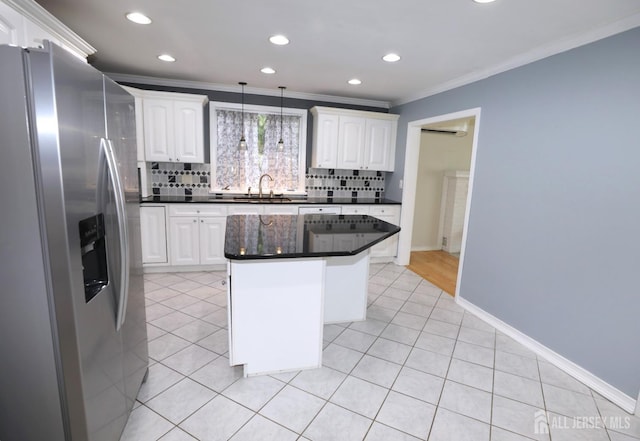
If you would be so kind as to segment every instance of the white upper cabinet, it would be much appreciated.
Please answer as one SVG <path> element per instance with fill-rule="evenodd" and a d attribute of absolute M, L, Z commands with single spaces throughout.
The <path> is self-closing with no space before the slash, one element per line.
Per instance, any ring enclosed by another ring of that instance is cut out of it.
<path fill-rule="evenodd" d="M 144 135 L 144 155 L 146 161 L 198 163 L 204 163 L 204 134 L 203 107 L 207 101 L 206 96 L 164 92 L 143 91 L 142 96 Z"/>
<path fill-rule="evenodd" d="M 361 117 L 341 116 L 339 122 L 338 153 L 338 160 L 336 168 L 343 169 L 349 169 L 353 170 L 363 168 L 365 152 L 365 129 L 366 119 Z"/>
<path fill-rule="evenodd" d="M 66 26 L 50 14 L 33 0 L 23 0 L 6 3 L 0 0 L 0 44 L 6 44 L 23 47 L 43 47 L 43 40 L 48 40 L 64 48 L 84 61 L 88 55 L 95 53 L 95 49 L 83 40 Z"/>
<path fill-rule="evenodd" d="M 393 171 L 394 167 L 395 147 L 398 115 L 322 107 L 315 107 L 310 110 L 314 116 L 314 130 L 311 168 L 333 168 L 357 170 L 368 170 Z"/>
<path fill-rule="evenodd" d="M 21 46 L 22 40 L 23 18 L 18 12 L 14 10 L 4 3 L 0 2 L 0 44 L 7 44 L 17 46 Z"/>
<path fill-rule="evenodd" d="M 396 122 L 387 120 L 377 119 L 367 119 L 365 129 L 365 145 L 363 163 L 365 169 L 388 171 L 393 171 L 394 167 L 395 147 L 395 130 Z"/>
<path fill-rule="evenodd" d="M 174 103 L 174 115 L 175 127 L 174 132 L 176 160 L 180 162 L 204 163 L 203 105 L 205 103 L 201 101 L 190 101 L 176 100 Z"/>
<path fill-rule="evenodd" d="M 313 138 L 312 161 L 312 167 L 319 168 L 337 168 L 339 116 L 332 114 L 318 114 L 314 112 L 315 108 L 311 110 L 314 115 Z"/>

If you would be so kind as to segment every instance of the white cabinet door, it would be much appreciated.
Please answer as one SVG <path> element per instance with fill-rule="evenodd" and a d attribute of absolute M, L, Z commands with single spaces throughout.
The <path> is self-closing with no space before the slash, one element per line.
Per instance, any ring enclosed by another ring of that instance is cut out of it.
<path fill-rule="evenodd" d="M 364 169 L 370 170 L 393 171 L 393 167 L 391 154 L 392 148 L 392 134 L 393 122 L 388 120 L 367 119 L 366 124 L 365 146 L 364 161 L 363 163 Z"/>
<path fill-rule="evenodd" d="M 318 168 L 337 168 L 339 119 L 339 115 L 331 115 L 319 114 L 314 121 L 314 134 L 312 154 L 312 160 L 311 167 Z"/>
<path fill-rule="evenodd" d="M 370 215 L 384 221 L 395 225 L 399 225 L 400 217 L 400 206 L 389 205 L 385 206 L 382 205 L 378 206 L 370 206 Z M 371 252 L 371 257 L 393 257 L 397 255 L 398 238 L 398 234 L 397 234 L 389 238 L 372 247 Z"/>
<path fill-rule="evenodd" d="M 174 130 L 173 101 L 167 99 L 143 98 L 143 105 L 144 133 L 145 155 L 147 161 L 153 161 L 168 162 L 176 160 L 173 154 Z"/>
<path fill-rule="evenodd" d="M 200 265 L 206 265 L 225 263 L 224 249 L 226 218 L 224 217 L 199 218 L 200 248 Z"/>
<path fill-rule="evenodd" d="M 143 207 L 140 207 L 141 234 L 142 250 L 142 259 L 143 263 L 167 263 L 167 255 L 165 207 Z"/>
<path fill-rule="evenodd" d="M 172 217 L 169 219 L 170 227 L 170 265 L 198 265 L 200 260 L 199 243 L 199 223 L 197 217 Z"/>
<path fill-rule="evenodd" d="M 337 168 L 342 169 L 359 169 L 363 168 L 363 162 L 365 146 L 365 118 L 345 116 L 340 116 L 339 123 L 338 150 L 338 155 Z"/>
<path fill-rule="evenodd" d="M 17 12 L 4 3 L 0 2 L 0 45 L 8 44 L 9 45 L 20 46 L 21 43 L 23 27 L 22 16 Z"/>
<path fill-rule="evenodd" d="M 175 135 L 175 161 L 179 162 L 196 163 L 204 163 L 203 112 L 203 108 L 201 102 L 183 101 L 178 100 L 174 101 Z"/>

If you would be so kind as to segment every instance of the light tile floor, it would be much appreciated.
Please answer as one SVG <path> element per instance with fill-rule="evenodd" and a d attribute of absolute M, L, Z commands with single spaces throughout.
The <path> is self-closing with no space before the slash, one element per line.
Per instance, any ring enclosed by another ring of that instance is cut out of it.
<path fill-rule="evenodd" d="M 387 264 L 372 264 L 370 270 L 368 320 L 359 322 L 325 326 L 323 368 L 275 375 L 242 378 L 242 367 L 229 367 L 225 276 L 224 272 L 145 274 L 150 363 L 149 375 L 123 434 L 122 441 L 252 440 L 371 441 L 445 440 L 460 441 L 592 440 L 629 441 L 640 440 L 640 418 L 631 416 L 582 384 L 457 305 L 451 297 L 403 267 Z M 535 427 L 545 423 L 543 410 L 547 411 L 550 433 L 536 433 Z"/>

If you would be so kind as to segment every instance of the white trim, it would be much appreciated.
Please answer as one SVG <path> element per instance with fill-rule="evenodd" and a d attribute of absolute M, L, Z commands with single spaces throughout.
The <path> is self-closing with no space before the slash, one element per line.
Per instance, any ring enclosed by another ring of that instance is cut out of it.
<path fill-rule="evenodd" d="M 210 151 L 210 186 L 209 191 L 212 193 L 224 193 L 237 194 L 243 192 L 244 189 L 233 188 L 228 190 L 223 190 L 219 188 L 212 188 L 216 181 L 216 152 L 214 151 L 217 147 L 217 122 L 216 109 L 241 110 L 243 104 L 213 101 L 209 103 Z M 283 115 L 291 116 L 292 115 L 300 117 L 299 157 L 298 169 L 299 178 L 297 188 L 290 191 L 282 191 L 288 195 L 297 195 L 306 194 L 305 185 L 306 173 L 307 118 L 308 114 L 307 109 L 287 108 L 282 108 Z M 273 106 L 249 105 L 244 104 L 244 112 L 254 112 L 280 115 L 281 108 Z"/>
<path fill-rule="evenodd" d="M 37 25 L 44 29 L 63 44 L 80 52 L 86 56 L 96 53 L 96 49 L 81 38 L 67 26 L 48 12 L 48 11 L 34 1 L 30 0 L 1 0 L 6 4 Z"/>
<path fill-rule="evenodd" d="M 600 394 L 629 413 L 633 413 L 636 408 L 636 400 L 606 382 L 600 378 L 537 341 L 516 329 L 461 297 L 456 296 L 456 302 L 462 307 L 495 328 L 499 331 L 513 339 L 574 378 Z"/>
<path fill-rule="evenodd" d="M 458 77 L 420 92 L 392 102 L 392 106 L 397 106 L 411 102 L 475 82 L 506 71 L 555 55 L 631 29 L 640 26 L 640 13 L 639 13 L 601 27 L 590 30 L 547 45 L 538 47 L 527 52 L 513 57 L 505 62 Z"/>
<path fill-rule="evenodd" d="M 399 239 L 397 256 L 395 263 L 399 265 L 408 265 L 410 260 L 411 245 L 417 188 L 418 165 L 420 150 L 422 126 L 457 119 L 475 117 L 471 159 L 469 175 L 469 184 L 465 212 L 463 231 L 455 296 L 459 294 L 463 269 L 473 185 L 475 173 L 475 167 L 479 133 L 481 108 L 473 108 L 466 110 L 409 122 L 407 126 L 407 136 L 405 154 L 404 177 L 404 188 L 402 196 L 401 215 L 401 230 L 399 234 Z"/>
<path fill-rule="evenodd" d="M 439 243 L 441 249 L 443 249 L 444 225 L 446 206 L 447 201 L 448 197 L 449 187 L 449 180 L 445 173 L 443 177 L 440 206 L 439 219 L 438 224 L 437 243 Z"/>
<path fill-rule="evenodd" d="M 104 73 L 114 81 L 121 82 L 172 87 L 239 93 L 239 86 L 216 83 L 212 83 L 196 81 L 162 78 L 125 74 L 110 72 Z M 388 109 L 390 108 L 390 103 L 385 101 L 317 94 L 301 92 L 297 92 L 287 89 L 286 96 L 289 98 L 321 102 L 346 104 Z M 250 94 L 280 97 L 280 90 L 251 87 L 245 87 L 245 94 Z"/>

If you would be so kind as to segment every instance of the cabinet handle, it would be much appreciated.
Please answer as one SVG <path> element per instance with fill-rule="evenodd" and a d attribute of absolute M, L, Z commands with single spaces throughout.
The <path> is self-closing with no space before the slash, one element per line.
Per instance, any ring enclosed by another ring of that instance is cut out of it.
<path fill-rule="evenodd" d="M 180 158 L 176 158 L 176 161 L 179 162 L 180 160 Z"/>
<path fill-rule="evenodd" d="M 194 219 L 193 222 L 196 223 L 198 221 Z"/>

